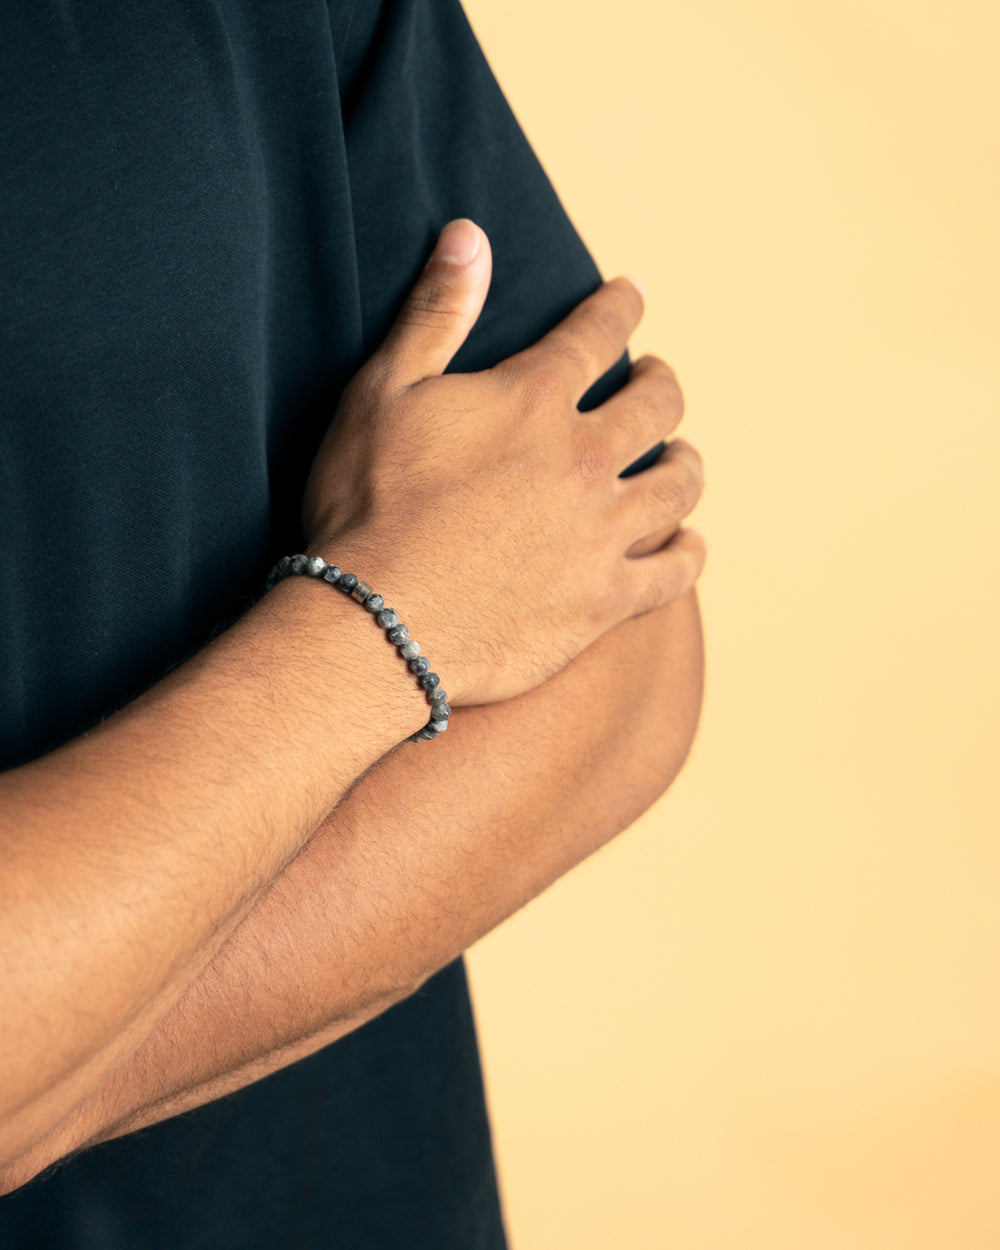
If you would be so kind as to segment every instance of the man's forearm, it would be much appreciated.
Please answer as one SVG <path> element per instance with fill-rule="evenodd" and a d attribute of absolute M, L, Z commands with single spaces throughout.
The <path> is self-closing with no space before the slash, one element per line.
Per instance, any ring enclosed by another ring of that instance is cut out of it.
<path fill-rule="evenodd" d="M 108 1078 L 187 988 L 357 777 L 423 721 L 427 706 L 419 690 L 399 680 L 398 661 L 371 646 L 370 625 L 343 596 L 323 597 L 304 586 L 280 585 L 215 641 L 126 708 L 60 749 L 0 776 L 0 1161 L 17 1157 Z M 333 650 L 348 682 L 366 685 L 367 700 L 348 725 L 314 676 Z"/>
<path fill-rule="evenodd" d="M 697 726 L 702 694 L 703 657 L 698 607 L 693 590 L 667 607 L 617 626 L 547 684 L 504 704 L 461 710 L 453 730 L 427 751 L 395 752 L 361 780 L 131 1059 L 23 1165 L 17 1184 L 71 1150 L 179 1113 L 260 1078 L 355 1028 L 398 999 L 639 816 L 665 790 L 684 762 Z"/>

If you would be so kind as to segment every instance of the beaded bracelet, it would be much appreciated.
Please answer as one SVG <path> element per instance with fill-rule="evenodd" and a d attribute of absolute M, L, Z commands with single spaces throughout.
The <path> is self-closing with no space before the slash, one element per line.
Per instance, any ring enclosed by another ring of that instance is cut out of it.
<path fill-rule="evenodd" d="M 429 671 L 429 661 L 420 655 L 420 645 L 409 638 L 409 629 L 399 622 L 398 613 L 385 606 L 383 597 L 352 573 L 345 573 L 338 566 L 330 565 L 320 557 L 298 554 L 283 557 L 272 569 L 267 582 L 267 590 L 288 575 L 306 575 L 326 582 L 354 598 L 373 614 L 379 626 L 385 629 L 391 642 L 396 645 L 428 697 L 431 707 L 430 719 L 423 728 L 406 739 L 411 742 L 431 740 L 447 729 L 451 710 L 437 674 Z"/>

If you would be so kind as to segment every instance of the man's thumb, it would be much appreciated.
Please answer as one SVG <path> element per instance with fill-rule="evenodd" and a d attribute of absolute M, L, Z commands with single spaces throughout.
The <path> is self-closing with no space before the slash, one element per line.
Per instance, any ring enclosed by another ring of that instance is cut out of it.
<path fill-rule="evenodd" d="M 489 288 L 492 266 L 490 246 L 485 233 L 469 219 L 459 218 L 448 223 L 443 229 L 432 254 L 378 353 L 396 385 L 409 385 L 443 372 L 465 340 L 480 314 Z"/>

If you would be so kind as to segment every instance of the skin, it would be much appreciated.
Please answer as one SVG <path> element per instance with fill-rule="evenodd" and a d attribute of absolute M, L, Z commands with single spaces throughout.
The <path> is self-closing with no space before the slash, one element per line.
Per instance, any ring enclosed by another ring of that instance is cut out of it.
<path fill-rule="evenodd" d="M 691 744 L 701 702 L 702 637 L 692 588 L 705 552 L 699 538 L 680 524 L 701 493 L 700 459 L 682 439 L 638 489 L 619 489 L 616 472 L 680 420 L 679 392 L 668 367 L 647 357 L 601 421 L 573 422 L 575 398 L 618 357 L 641 309 L 630 283 L 606 284 L 589 312 L 488 375 L 438 377 L 478 315 L 489 274 L 485 235 L 468 264 L 439 258 L 430 265 L 386 344 L 349 389 L 314 468 L 303 509 L 311 545 L 389 591 L 449 681 L 458 729 L 420 747 L 396 745 L 426 721 L 427 704 L 356 604 L 296 578 L 280 584 L 237 625 L 136 703 L 63 749 L 0 777 L 4 871 L 0 894 L 0 1092 L 3 1188 L 14 1189 L 64 1153 L 220 1096 L 340 1037 L 405 995 L 487 930 L 636 818 L 672 782 Z M 457 601 L 482 604 L 475 645 L 383 551 L 392 550 L 397 511 L 432 545 L 425 566 L 447 568 Z M 479 554 L 483 532 L 491 534 L 505 568 L 516 552 L 530 585 L 551 583 L 552 618 L 540 629 L 537 603 L 513 605 Z M 349 687 L 364 691 L 345 735 L 343 715 L 313 677 L 333 652 Z M 510 504 L 509 486 L 529 455 L 547 515 L 530 527 Z M 361 466 L 349 495 L 330 487 L 331 464 L 353 454 Z M 583 592 L 581 570 L 597 567 L 606 581 Z M 473 407 L 482 437 L 470 437 L 466 416 Z M 547 395 L 546 425 L 538 420 L 539 391 Z M 475 480 L 477 513 L 462 493 Z M 469 515 L 485 516 L 485 532 L 467 524 Z"/>

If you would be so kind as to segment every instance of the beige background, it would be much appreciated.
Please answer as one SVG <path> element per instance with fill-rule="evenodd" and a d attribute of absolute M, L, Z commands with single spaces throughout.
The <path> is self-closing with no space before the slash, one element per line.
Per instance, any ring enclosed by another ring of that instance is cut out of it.
<path fill-rule="evenodd" d="M 1000 465 L 1000 9 L 993 0 L 838 0 L 837 5 L 796 1 L 469 0 L 468 11 L 505 91 L 605 275 L 633 271 L 647 283 L 650 308 L 632 346 L 667 356 L 685 383 L 689 414 L 681 430 L 706 456 L 708 490 L 696 516 L 711 545 L 701 590 L 709 656 L 703 726 L 686 770 L 667 796 L 629 832 L 474 950 L 471 963 L 514 1250 L 996 1250 L 1000 1245 L 1000 855 L 996 768 L 1000 708 L 997 472 Z"/>

